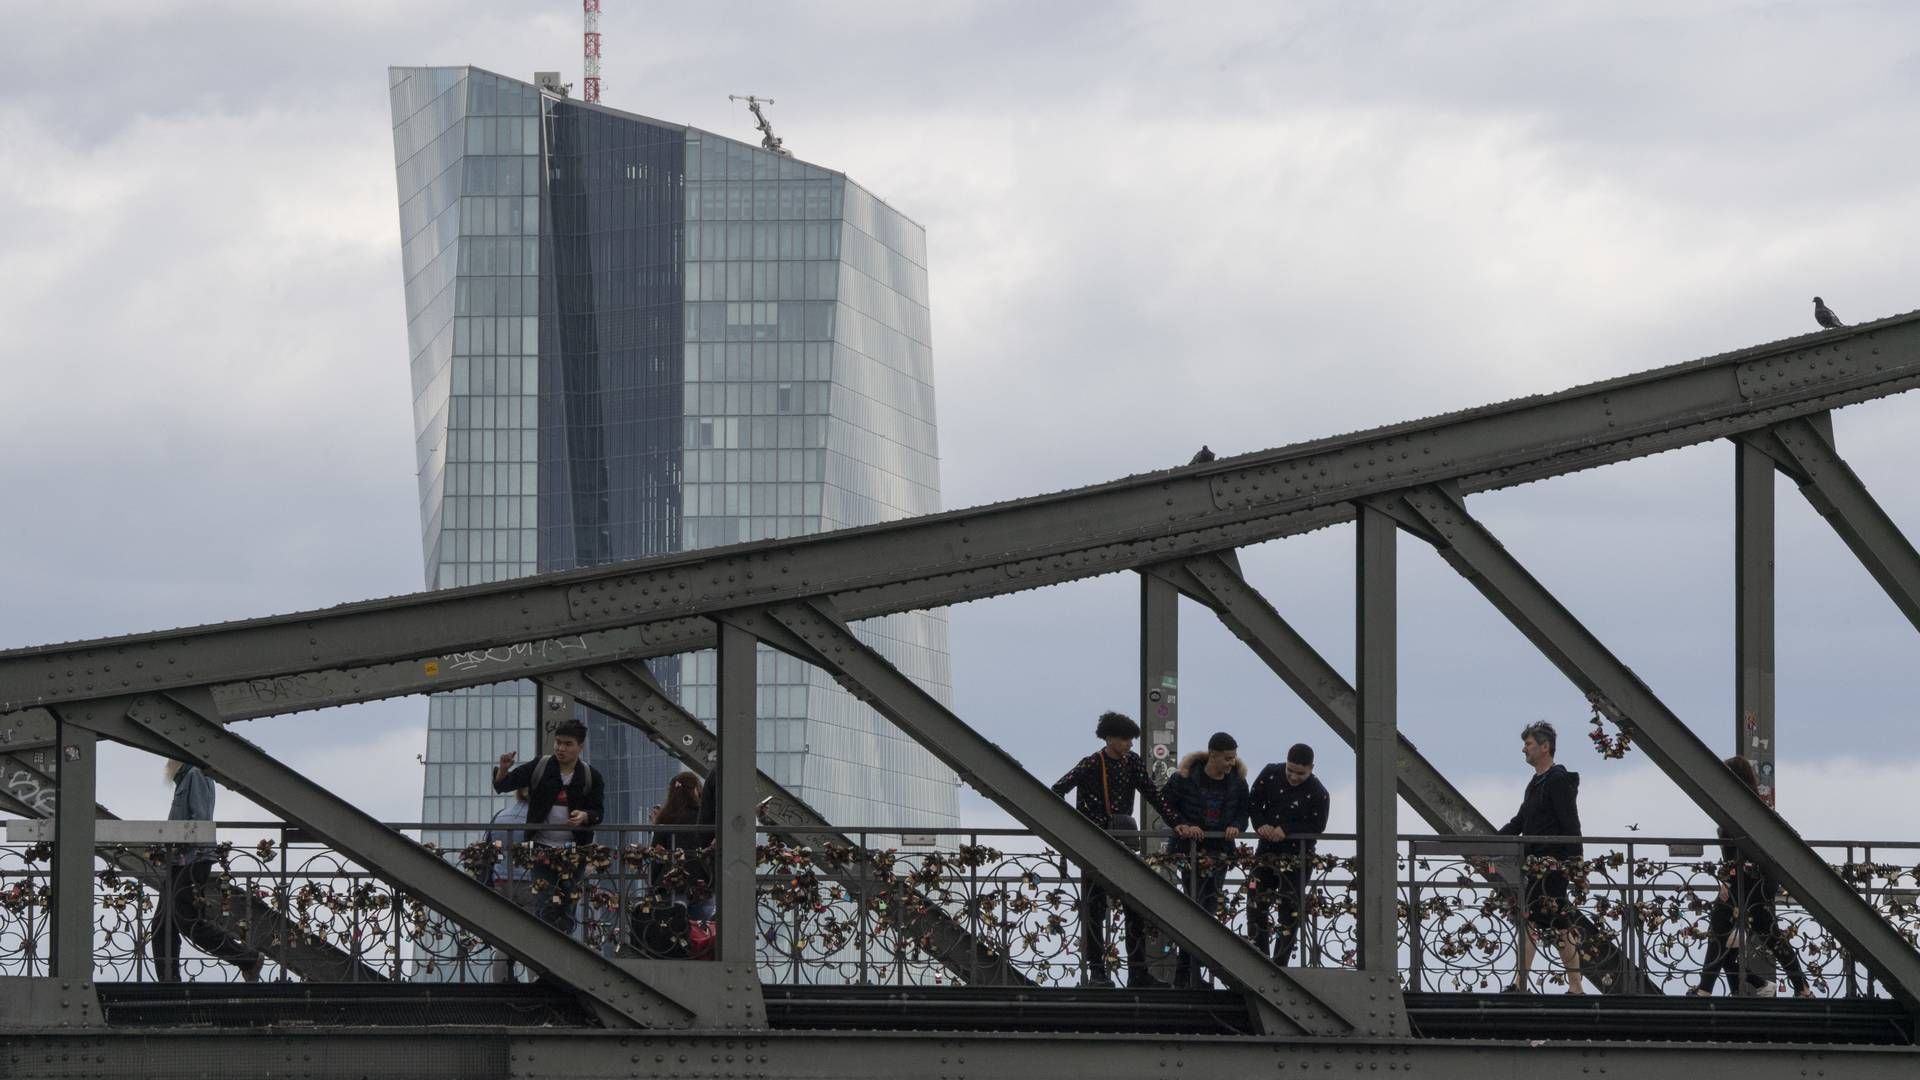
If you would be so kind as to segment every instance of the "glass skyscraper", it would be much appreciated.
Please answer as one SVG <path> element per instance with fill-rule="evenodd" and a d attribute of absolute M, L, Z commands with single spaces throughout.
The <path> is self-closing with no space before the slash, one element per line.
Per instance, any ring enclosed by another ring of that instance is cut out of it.
<path fill-rule="evenodd" d="M 710 133 L 587 104 L 475 68 L 391 68 L 390 78 L 427 586 L 451 587 L 670 552 L 876 523 L 940 510 L 924 230 L 841 174 Z M 957 825 L 955 775 L 817 670 L 762 648 L 758 697 L 760 767 L 837 823 L 905 830 Z M 483 822 L 503 803 L 491 793 L 490 766 L 504 750 L 534 753 L 537 701 L 530 683 L 437 694 L 430 701 L 424 820 Z M 608 777 L 608 820 L 643 821 L 679 764 L 625 724 L 588 712 L 588 757 Z M 859 623 L 859 635 L 943 702 L 952 699 L 944 612 L 912 612 Z M 714 659 L 709 653 L 653 662 L 654 673 L 697 717 L 714 722 Z"/>

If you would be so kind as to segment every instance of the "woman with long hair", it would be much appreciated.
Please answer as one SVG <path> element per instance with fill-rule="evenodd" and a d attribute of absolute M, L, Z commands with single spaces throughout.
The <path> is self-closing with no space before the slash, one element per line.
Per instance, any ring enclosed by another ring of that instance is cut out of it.
<path fill-rule="evenodd" d="M 1722 878 L 1709 921 L 1709 953 L 1694 996 L 1711 996 L 1715 982 L 1724 974 L 1730 993 L 1739 993 L 1741 947 L 1736 943 L 1736 932 L 1741 930 L 1753 940 L 1766 946 L 1791 983 L 1797 998 L 1814 997 L 1795 951 L 1780 927 L 1774 905 L 1779 889 L 1778 882 L 1755 863 L 1746 860 L 1727 828 L 1718 829 L 1723 854 Z M 1751 762 L 1739 755 L 1725 759 L 1724 765 L 1758 796 L 1759 778 Z M 1767 981 L 1750 971 L 1745 975 L 1750 988 L 1764 987 Z"/>
<path fill-rule="evenodd" d="M 702 785 L 698 776 L 690 771 L 681 771 L 669 781 L 663 802 L 655 809 L 651 819 L 654 824 L 685 825 L 696 824 L 702 800 Z M 679 834 L 667 833 L 662 835 L 663 840 Z"/>
<path fill-rule="evenodd" d="M 654 833 L 652 846 L 661 853 L 661 861 L 656 873 L 656 894 L 668 903 L 685 903 L 694 919 L 710 918 L 713 900 L 704 853 L 708 839 L 698 830 L 669 830 Z M 705 791 L 700 778 L 692 771 L 681 771 L 670 780 L 662 802 L 652 815 L 652 824 L 671 826 L 698 825 Z"/>

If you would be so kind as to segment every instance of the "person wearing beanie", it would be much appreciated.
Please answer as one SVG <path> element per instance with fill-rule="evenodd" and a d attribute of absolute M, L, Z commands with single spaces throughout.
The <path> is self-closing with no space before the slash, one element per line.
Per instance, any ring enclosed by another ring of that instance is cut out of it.
<path fill-rule="evenodd" d="M 1076 809 L 1096 825 L 1109 831 L 1129 832 L 1140 828 L 1133 814 L 1136 793 L 1170 822 L 1174 811 L 1153 783 L 1143 759 L 1131 748 L 1141 729 L 1129 716 L 1109 710 L 1098 718 L 1095 734 L 1106 743 L 1102 749 L 1082 759 L 1050 789 L 1060 796 L 1074 790 Z M 1112 900 L 1105 886 L 1083 870 L 1081 884 L 1081 943 L 1086 965 L 1087 986 L 1112 987 L 1107 956 L 1107 922 Z M 1164 985 L 1147 970 L 1145 921 L 1132 905 L 1123 905 L 1128 987 L 1138 989 Z"/>
<path fill-rule="evenodd" d="M 1330 795 L 1314 774 L 1314 752 L 1310 745 L 1299 743 L 1290 748 L 1284 763 L 1268 764 L 1259 774 L 1251 788 L 1250 815 L 1254 831 L 1260 837 L 1252 879 L 1252 900 L 1249 906 L 1249 930 L 1252 943 L 1265 955 L 1271 942 L 1274 963 L 1287 966 L 1294 948 L 1318 833 L 1325 832 L 1330 812 Z"/>
<path fill-rule="evenodd" d="M 1245 764 L 1238 759 L 1236 739 L 1221 731 L 1210 737 L 1207 750 L 1186 755 L 1165 790 L 1175 813 L 1169 817 L 1177 835 L 1188 842 L 1177 849 L 1185 856 L 1181 865 L 1183 889 L 1208 912 L 1222 918 L 1220 906 L 1226 875 L 1232 864 L 1237 836 L 1247 825 L 1249 798 Z M 1174 985 L 1185 987 L 1195 985 L 1195 964 L 1185 949 L 1179 952 Z M 1201 978 L 1200 985 L 1210 984 L 1210 978 Z"/>

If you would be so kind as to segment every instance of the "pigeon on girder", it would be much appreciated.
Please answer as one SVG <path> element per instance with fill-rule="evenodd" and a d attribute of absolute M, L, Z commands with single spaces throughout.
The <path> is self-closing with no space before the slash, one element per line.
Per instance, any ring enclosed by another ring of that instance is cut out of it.
<path fill-rule="evenodd" d="M 1832 329 L 1844 327 L 1846 324 L 1839 320 L 1832 310 L 1827 307 L 1822 299 L 1816 296 L 1813 300 L 1814 306 L 1814 315 L 1818 324 L 1824 329 Z"/>
<path fill-rule="evenodd" d="M 1190 461 L 1188 465 L 1195 465 L 1210 462 L 1216 460 L 1216 455 L 1208 446 L 1203 444 Z"/>

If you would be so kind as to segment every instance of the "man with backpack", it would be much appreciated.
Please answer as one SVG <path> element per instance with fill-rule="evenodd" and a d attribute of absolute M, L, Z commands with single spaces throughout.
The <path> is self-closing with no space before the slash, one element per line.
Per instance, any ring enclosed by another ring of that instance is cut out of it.
<path fill-rule="evenodd" d="M 574 925 L 578 885 L 586 862 L 578 849 L 593 842 L 593 828 L 604 816 L 604 778 L 580 759 L 586 735 L 585 724 L 570 718 L 553 728 L 552 753 L 515 767 L 516 752 L 502 754 L 494 772 L 494 790 L 502 793 L 527 788 L 526 823 L 543 827 L 532 833 L 533 852 L 531 864 L 535 913 L 563 933 L 571 933 Z"/>

